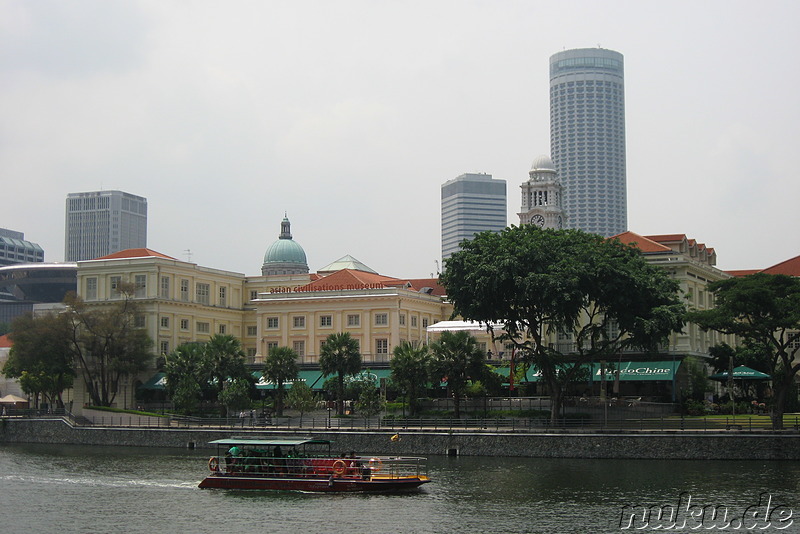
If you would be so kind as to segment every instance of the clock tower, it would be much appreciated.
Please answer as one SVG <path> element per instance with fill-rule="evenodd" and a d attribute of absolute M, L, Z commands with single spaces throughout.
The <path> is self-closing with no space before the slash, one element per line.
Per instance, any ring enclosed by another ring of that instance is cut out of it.
<path fill-rule="evenodd" d="M 547 155 L 536 157 L 529 172 L 529 180 L 521 185 L 522 195 L 521 212 L 517 214 L 520 218 L 520 225 L 527 224 L 534 224 L 542 228 L 560 229 L 565 227 L 566 219 L 562 204 L 563 189 L 552 161 Z"/>

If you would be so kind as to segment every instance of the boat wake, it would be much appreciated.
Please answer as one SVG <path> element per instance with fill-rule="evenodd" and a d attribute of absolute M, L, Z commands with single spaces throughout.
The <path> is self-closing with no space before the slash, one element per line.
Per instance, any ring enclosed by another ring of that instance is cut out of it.
<path fill-rule="evenodd" d="M 103 487 L 112 487 L 123 488 L 140 487 L 161 488 L 196 489 L 196 482 L 190 481 L 148 480 L 120 479 L 105 479 L 92 477 L 70 476 L 25 476 L 9 474 L 0 476 L 0 482 L 57 485 L 87 485 Z"/>

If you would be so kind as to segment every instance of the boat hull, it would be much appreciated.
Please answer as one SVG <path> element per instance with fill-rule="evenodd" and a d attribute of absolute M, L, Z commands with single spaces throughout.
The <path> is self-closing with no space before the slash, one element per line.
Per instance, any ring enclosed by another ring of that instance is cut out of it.
<path fill-rule="evenodd" d="M 213 474 L 205 478 L 198 486 L 203 489 L 264 490 L 278 490 L 289 491 L 337 493 L 350 492 L 373 492 L 378 493 L 397 492 L 414 490 L 431 481 L 423 475 L 419 477 L 387 478 L 374 477 L 368 480 L 353 478 L 322 478 L 318 477 L 298 478 L 287 478 L 260 476 Z"/>

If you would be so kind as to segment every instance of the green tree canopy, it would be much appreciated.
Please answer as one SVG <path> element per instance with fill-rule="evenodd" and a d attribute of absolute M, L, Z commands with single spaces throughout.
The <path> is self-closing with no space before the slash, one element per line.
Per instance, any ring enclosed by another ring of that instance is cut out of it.
<path fill-rule="evenodd" d="M 682 330 L 685 309 L 678 296 L 678 283 L 668 277 L 663 270 L 647 264 L 637 249 L 632 246 L 576 230 L 544 230 L 532 225 L 505 228 L 501 233 L 484 232 L 461 244 L 462 249 L 447 260 L 440 281 L 446 287 L 448 298 L 454 305 L 454 314 L 466 319 L 487 323 L 500 322 L 507 335 L 498 337 L 514 343 L 530 364 L 539 370 L 550 392 L 553 420 L 560 414 L 562 389 L 565 382 L 574 380 L 583 363 L 608 357 L 627 348 L 653 349 L 673 332 Z M 560 333 L 571 336 L 575 343 L 568 351 L 548 342 Z M 575 362 L 573 366 L 563 366 L 567 362 Z"/>
<path fill-rule="evenodd" d="M 252 390 L 253 382 L 247 378 L 238 378 L 229 380 L 226 387 L 219 393 L 219 403 L 226 408 L 227 414 L 244 410 L 250 409 L 252 405 Z"/>
<path fill-rule="evenodd" d="M 287 402 L 288 406 L 300 412 L 300 426 L 302 426 L 302 419 L 304 414 L 314 409 L 320 400 L 318 395 L 314 393 L 310 386 L 304 381 L 296 381 L 292 386 L 287 395 Z"/>
<path fill-rule="evenodd" d="M 349 376 L 355 376 L 361 369 L 361 356 L 357 341 L 347 332 L 330 334 L 321 348 L 319 361 L 321 369 L 324 375 L 336 375 L 337 385 L 337 415 L 342 415 L 344 411 L 344 377 Z"/>
<path fill-rule="evenodd" d="M 379 388 L 372 382 L 367 382 L 362 389 L 360 394 L 355 404 L 356 410 L 364 417 L 365 421 L 370 417 L 377 415 L 383 410 L 385 403 L 381 396 Z"/>
<path fill-rule="evenodd" d="M 123 283 L 116 287 L 121 299 L 102 306 L 87 306 L 84 301 L 73 293 L 68 294 L 64 301 L 68 307 L 67 316 L 70 322 L 69 338 L 76 361 L 93 404 L 99 406 L 110 406 L 116 397 L 117 387 L 122 377 L 134 376 L 148 368 L 153 360 L 151 351 L 152 341 L 148 336 L 145 329 L 137 325 L 136 319 L 140 312 L 138 304 L 133 300 L 134 288 L 133 284 Z"/>
<path fill-rule="evenodd" d="M 430 360 L 430 375 L 434 382 L 445 381 L 454 402 L 455 417 L 459 418 L 461 414 L 460 409 L 462 398 L 470 381 L 481 381 L 490 370 L 484 362 L 484 353 L 479 347 L 474 336 L 465 331 L 453 332 L 444 331 L 438 340 L 430 345 L 432 356 Z"/>
<path fill-rule="evenodd" d="M 252 381 L 252 377 L 246 366 L 246 356 L 243 350 L 239 339 L 231 335 L 216 334 L 211 337 L 208 342 L 204 344 L 204 352 L 205 368 L 207 372 L 209 381 L 216 390 L 218 399 L 225 388 L 227 383 L 231 383 L 237 380 Z M 227 409 L 221 401 L 220 407 L 221 415 L 226 415 Z"/>
<path fill-rule="evenodd" d="M 275 406 L 276 416 L 283 416 L 283 402 L 286 383 L 296 379 L 298 375 L 298 367 L 297 363 L 298 355 L 294 350 L 288 347 L 276 347 L 271 349 L 265 358 L 262 376 L 275 384 Z"/>
<path fill-rule="evenodd" d="M 800 346 L 797 342 L 800 337 L 800 279 L 784 275 L 756 274 L 709 283 L 709 290 L 715 292 L 716 304 L 714 308 L 706 310 L 693 310 L 688 316 L 689 320 L 698 324 L 701 328 L 738 336 L 755 354 L 761 353 L 773 380 L 773 389 L 775 393 L 772 420 L 774 429 L 783 429 L 783 414 L 797 374 L 800 369 L 800 361 L 796 362 L 795 357 Z"/>
<path fill-rule="evenodd" d="M 390 362 L 392 382 L 404 393 L 408 400 L 411 418 L 417 416 L 420 410 L 419 403 L 419 398 L 423 396 L 430 381 L 429 369 L 430 354 L 426 345 L 417 345 L 404 341 L 393 349 L 393 357 Z"/>
<path fill-rule="evenodd" d="M 166 391 L 177 411 L 186 415 L 190 415 L 196 412 L 201 401 L 203 384 L 208 385 L 205 359 L 203 345 L 196 343 L 189 343 L 178 346 L 167 358 L 164 368 L 166 378 Z"/>
<path fill-rule="evenodd" d="M 10 338 L 13 343 L 8 359 L 1 372 L 7 377 L 20 379 L 20 384 L 24 392 L 34 397 L 34 404 L 38 407 L 40 395 L 43 402 L 63 408 L 62 393 L 64 389 L 71 387 L 75 376 L 74 357 L 69 337 L 70 325 L 67 316 L 63 314 L 49 314 L 35 318 L 30 313 L 15 318 Z"/>

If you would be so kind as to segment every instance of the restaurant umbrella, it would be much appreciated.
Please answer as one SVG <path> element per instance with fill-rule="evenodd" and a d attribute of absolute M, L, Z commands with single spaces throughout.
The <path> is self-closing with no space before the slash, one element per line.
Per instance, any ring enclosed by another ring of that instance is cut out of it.
<path fill-rule="evenodd" d="M 733 369 L 733 380 L 769 380 L 771 379 L 770 375 L 753 369 L 746 366 L 739 366 Z M 728 380 L 729 371 L 723 371 L 710 376 L 709 379 L 723 382 Z"/>
<path fill-rule="evenodd" d="M 744 381 L 762 381 L 771 379 L 770 375 L 753 369 L 746 366 L 739 366 L 734 368 L 733 367 L 732 377 L 733 381 L 740 380 L 742 389 L 744 392 Z M 710 376 L 709 379 L 724 382 L 729 380 L 729 371 L 723 371 Z M 733 413 L 735 423 L 735 401 L 733 404 L 734 409 Z M 732 402 L 733 400 L 733 395 L 731 390 L 730 393 Z M 732 388 L 732 384 L 728 386 Z"/>

